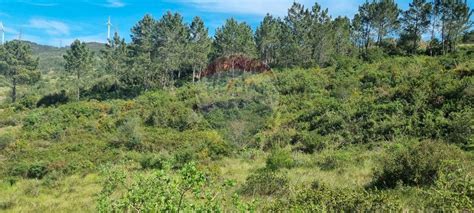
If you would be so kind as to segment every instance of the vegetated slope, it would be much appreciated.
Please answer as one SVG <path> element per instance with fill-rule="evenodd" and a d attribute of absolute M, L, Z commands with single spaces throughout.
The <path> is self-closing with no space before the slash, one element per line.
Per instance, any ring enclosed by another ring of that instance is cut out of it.
<path fill-rule="evenodd" d="M 82 101 L 44 108 L 10 107 L 0 110 L 0 167 L 1 181 L 0 208 L 9 211 L 66 211 L 81 208 L 87 211 L 133 210 L 137 208 L 160 210 L 250 210 L 297 211 L 435 209 L 472 210 L 474 197 L 473 186 L 473 143 L 473 53 L 464 53 L 458 55 L 442 57 L 401 57 L 382 59 L 370 64 L 354 59 L 339 59 L 334 66 L 323 69 L 285 69 L 256 75 L 246 74 L 232 78 L 215 76 L 174 89 L 148 92 L 132 100 Z"/>
<path fill-rule="evenodd" d="M 28 41 L 23 41 L 31 47 L 32 52 L 34 56 L 39 58 L 39 65 L 38 69 L 44 73 L 47 73 L 51 71 L 56 72 L 60 71 L 64 69 L 64 62 L 63 56 L 69 48 L 69 46 L 63 47 L 56 47 L 47 45 L 43 45 Z M 88 42 L 86 44 L 89 49 L 97 55 L 99 54 L 101 50 L 105 48 L 104 44 L 95 42 Z"/>

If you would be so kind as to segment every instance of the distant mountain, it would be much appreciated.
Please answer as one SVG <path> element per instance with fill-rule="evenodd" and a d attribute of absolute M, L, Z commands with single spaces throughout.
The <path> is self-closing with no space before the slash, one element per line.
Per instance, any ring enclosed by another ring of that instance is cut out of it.
<path fill-rule="evenodd" d="M 33 52 L 33 54 L 38 55 L 45 52 L 55 52 L 60 50 L 60 48 L 55 47 L 51 46 L 38 44 L 30 41 L 22 41 L 30 45 L 31 48 Z"/>
<path fill-rule="evenodd" d="M 39 64 L 39 68 L 42 72 L 59 71 L 63 69 L 64 65 L 63 55 L 66 54 L 66 50 L 68 50 L 69 46 L 59 48 L 57 47 L 46 45 L 38 44 L 34 42 L 28 41 L 23 41 L 29 44 L 35 57 L 39 57 L 40 61 Z M 99 55 L 101 50 L 105 48 L 105 44 L 96 42 L 89 42 L 85 44 L 96 56 Z"/>

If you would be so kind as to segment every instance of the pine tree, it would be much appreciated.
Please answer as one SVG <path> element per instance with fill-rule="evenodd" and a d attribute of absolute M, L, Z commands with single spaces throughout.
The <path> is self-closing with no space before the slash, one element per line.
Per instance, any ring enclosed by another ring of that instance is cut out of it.
<path fill-rule="evenodd" d="M 337 17 L 332 23 L 332 30 L 334 34 L 333 38 L 334 42 L 334 44 L 335 54 L 341 56 L 345 56 L 349 55 L 353 48 L 353 46 L 351 42 L 351 23 L 349 18 L 345 17 Z"/>
<path fill-rule="evenodd" d="M 366 55 L 371 42 L 373 20 L 374 18 L 374 4 L 372 4 L 367 1 L 363 4 L 359 6 L 358 12 L 355 16 L 353 20 L 352 26 L 354 33 L 353 32 L 354 39 L 359 45 L 363 49 L 363 53 Z"/>
<path fill-rule="evenodd" d="M 125 70 L 127 69 L 126 62 L 128 54 L 128 47 L 124 39 L 123 40 L 116 31 L 113 38 L 105 45 L 107 47 L 101 51 L 102 55 L 102 60 L 105 62 L 104 67 L 107 74 L 113 75 L 115 79 L 117 85 L 123 79 L 126 74 Z"/>
<path fill-rule="evenodd" d="M 208 63 L 209 57 L 211 50 L 212 41 L 209 37 L 208 33 L 208 29 L 206 28 L 202 19 L 198 17 L 195 17 L 192 22 L 190 26 L 190 31 L 189 46 L 187 51 L 189 52 L 189 62 L 191 66 L 193 82 L 197 76 L 196 72 L 203 70 Z"/>
<path fill-rule="evenodd" d="M 22 41 L 15 40 L 15 41 L 6 42 L 4 45 L 0 45 L 0 74 L 4 75 L 6 79 L 10 80 L 11 86 L 11 98 L 13 103 L 15 103 L 17 99 L 17 86 L 20 84 L 25 84 L 32 83 L 40 79 L 40 73 L 36 71 L 38 65 L 39 59 L 37 58 L 33 58 L 30 46 Z"/>
<path fill-rule="evenodd" d="M 153 49 L 154 45 L 153 36 L 154 30 L 156 26 L 156 22 L 151 15 L 146 14 L 132 29 L 132 34 L 131 35 L 132 41 L 129 48 L 130 50 L 129 54 L 130 56 L 129 60 L 128 60 L 130 68 L 130 73 L 127 74 L 125 79 L 127 84 L 133 86 L 138 86 L 139 88 L 147 90 L 151 88 L 154 82 L 154 75 L 157 71 L 156 66 L 153 59 L 157 52 Z"/>
<path fill-rule="evenodd" d="M 333 53 L 334 49 L 334 37 L 335 33 L 333 30 L 331 23 L 331 17 L 329 16 L 328 9 L 322 10 L 321 6 L 316 2 L 310 13 L 311 21 L 310 25 L 308 27 L 310 30 L 309 34 L 310 46 L 311 44 L 312 59 L 310 62 L 303 64 L 306 66 L 312 66 L 315 64 L 322 66 L 327 62 L 328 62 L 330 57 Z"/>
<path fill-rule="evenodd" d="M 241 54 L 245 55 L 249 57 L 256 57 L 257 53 L 256 46 L 252 30 L 250 26 L 244 22 L 240 23 L 232 18 L 227 20 L 224 26 L 217 29 L 213 46 L 214 48 L 214 58 L 233 55 L 237 54 Z"/>
<path fill-rule="evenodd" d="M 358 49 L 360 54 L 361 53 L 363 52 L 365 42 L 364 41 L 364 37 L 363 35 L 364 29 L 361 17 L 359 14 L 355 14 L 354 17 L 351 22 L 351 40 L 355 47 L 356 46 Z"/>
<path fill-rule="evenodd" d="M 309 10 L 304 8 L 305 7 L 301 4 L 294 2 L 292 6 L 288 11 L 288 14 L 285 18 L 285 22 L 288 27 L 289 31 L 287 35 L 288 37 L 289 47 L 287 50 L 288 57 L 290 61 L 290 65 L 295 66 L 309 66 L 313 63 L 312 52 L 312 48 L 310 36 L 311 26 L 311 15 Z"/>
<path fill-rule="evenodd" d="M 65 68 L 66 72 L 73 74 L 76 78 L 77 96 L 77 100 L 81 99 L 80 98 L 80 92 L 82 88 L 83 84 L 83 77 L 87 75 L 87 73 L 91 71 L 92 67 L 93 57 L 93 53 L 91 53 L 89 49 L 84 42 L 78 41 L 80 40 L 75 40 L 71 45 L 69 50 L 67 50 L 66 55 L 63 56 L 65 60 Z"/>
<path fill-rule="evenodd" d="M 461 38 L 462 34 L 469 29 L 472 25 L 471 17 L 473 12 L 469 7 L 466 0 L 444 0 L 438 2 L 441 24 L 441 34 L 443 49 L 443 53 L 452 52 L 456 51 L 456 46 L 458 42 Z"/>
<path fill-rule="evenodd" d="M 399 18 L 400 11 L 397 4 L 392 0 L 379 0 L 372 3 L 371 14 L 372 18 L 371 19 L 371 24 L 376 33 L 377 37 L 377 44 L 380 46 L 382 42 L 386 35 L 398 29 L 399 27 L 399 21 L 398 16 Z"/>
<path fill-rule="evenodd" d="M 276 64 L 279 53 L 278 51 L 281 50 L 281 43 L 280 39 L 282 31 L 281 26 L 281 21 L 275 18 L 268 13 L 264 18 L 260 25 L 257 29 L 255 34 L 255 38 L 259 55 L 261 59 L 267 64 L 274 65 Z"/>
<path fill-rule="evenodd" d="M 287 67 L 302 66 L 299 64 L 297 64 L 297 60 L 294 59 L 297 58 L 297 57 L 295 48 L 297 43 L 297 38 L 293 35 L 292 30 L 286 23 L 285 21 L 278 19 L 278 24 L 280 28 L 280 33 L 278 37 L 279 37 L 280 45 L 276 51 L 277 55 L 275 60 L 276 60 L 275 64 L 278 66 L 283 67 Z"/>
<path fill-rule="evenodd" d="M 185 66 L 185 60 L 188 56 L 186 54 L 186 48 L 189 38 L 189 29 L 183 22 L 182 16 L 178 13 L 167 12 L 157 23 L 156 31 L 153 36 L 154 40 L 154 47 L 156 51 L 156 60 L 160 63 L 158 69 L 160 72 L 155 75 L 160 77 L 160 83 L 162 87 L 172 85 L 175 79 L 179 79 L 181 76 L 181 71 Z"/>
<path fill-rule="evenodd" d="M 412 44 L 410 52 L 415 53 L 418 48 L 418 44 L 421 38 L 422 34 L 426 33 L 429 27 L 431 22 L 430 18 L 432 7 L 430 3 L 425 0 L 413 0 L 409 5 L 409 9 L 403 12 L 403 15 L 401 19 L 400 18 L 401 22 L 405 36 L 410 40 Z"/>

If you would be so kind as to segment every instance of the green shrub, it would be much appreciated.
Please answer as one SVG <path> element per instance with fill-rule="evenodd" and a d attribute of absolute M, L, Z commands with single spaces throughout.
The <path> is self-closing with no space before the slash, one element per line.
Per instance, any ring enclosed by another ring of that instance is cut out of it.
<path fill-rule="evenodd" d="M 438 142 L 426 141 L 422 142 L 417 142 L 393 149 L 388 151 L 387 155 L 383 160 L 383 164 L 381 169 L 375 172 L 373 181 L 371 185 L 378 188 L 393 188 L 400 184 L 411 186 L 433 186 L 439 176 L 440 171 L 444 170 L 444 162 L 454 160 L 464 161 L 462 151 L 457 147 Z M 455 167 L 450 169 L 454 171 Z"/>
<path fill-rule="evenodd" d="M 266 210 L 272 212 L 375 212 L 395 212 L 400 211 L 402 207 L 398 198 L 379 191 L 370 191 L 341 188 L 330 188 L 315 181 L 309 189 L 305 189 L 301 191 L 296 192 L 296 196 L 289 199 L 283 198 L 278 199 L 276 202 L 271 204 Z"/>
<path fill-rule="evenodd" d="M 29 178 L 42 179 L 48 172 L 48 170 L 46 166 L 41 164 L 35 164 L 31 165 L 27 172 L 27 177 Z"/>
<path fill-rule="evenodd" d="M 149 154 L 142 157 L 142 158 L 140 161 L 140 165 L 141 165 L 143 169 L 163 169 L 163 168 L 165 161 L 166 160 L 161 157 L 153 154 Z"/>
<path fill-rule="evenodd" d="M 205 174 L 198 170 L 194 163 L 188 163 L 176 175 L 170 174 L 173 172 L 167 168 L 157 171 L 150 175 L 136 175 L 131 178 L 131 181 L 125 181 L 127 177 L 123 171 L 106 171 L 107 175 L 102 192 L 98 195 L 98 212 L 130 212 L 135 211 L 142 212 L 222 212 L 222 198 L 213 195 L 221 194 L 227 185 L 220 186 L 214 185 L 211 189 L 209 186 L 210 183 Z"/>
<path fill-rule="evenodd" d="M 387 57 L 387 55 L 382 48 L 369 48 L 366 54 L 364 54 L 363 59 L 368 62 L 372 63 L 377 61 L 381 61 L 383 59 Z"/>
<path fill-rule="evenodd" d="M 197 159 L 196 153 L 191 149 L 182 149 L 184 150 L 179 150 L 175 152 L 174 159 L 174 167 L 177 168 L 181 168 L 188 163 L 193 161 Z"/>
<path fill-rule="evenodd" d="M 110 144 L 111 144 L 116 147 L 124 146 L 129 149 L 132 150 L 139 150 L 143 148 L 143 131 L 141 128 L 141 121 L 137 118 L 128 118 L 121 122 L 117 128 L 118 132 L 119 132 L 118 137 L 111 141 Z"/>
<path fill-rule="evenodd" d="M 326 171 L 344 168 L 350 161 L 350 155 L 349 155 L 345 152 L 329 152 L 322 156 L 322 158 L 317 160 L 317 164 L 321 169 L 322 170 Z"/>
<path fill-rule="evenodd" d="M 245 195 L 249 195 L 253 196 L 257 195 L 264 196 L 275 196 L 288 193 L 289 180 L 286 174 L 279 173 L 268 169 L 259 169 L 256 173 L 250 174 L 247 178 L 245 183 L 240 190 L 241 193 Z"/>
<path fill-rule="evenodd" d="M 294 131 L 286 129 L 279 129 L 276 131 L 266 132 L 262 132 L 256 135 L 255 139 L 257 144 L 259 144 L 259 148 L 266 151 L 276 149 L 280 149 L 290 145 L 294 137 Z"/>
<path fill-rule="evenodd" d="M 299 134 L 294 138 L 294 139 L 297 145 L 298 145 L 297 148 L 305 153 L 311 154 L 315 152 L 319 152 L 323 150 L 328 147 L 327 140 L 328 139 L 314 132 L 303 132 Z"/>
<path fill-rule="evenodd" d="M 55 93 L 47 95 L 46 95 L 39 100 L 36 104 L 37 107 L 47 107 L 56 105 L 63 104 L 67 103 L 69 101 L 69 97 L 67 95 L 65 90 L 63 90 L 59 93 Z"/>
<path fill-rule="evenodd" d="M 28 109 L 32 109 L 36 107 L 36 104 L 38 100 L 38 97 L 33 95 L 27 95 L 21 98 L 20 98 L 18 103 L 23 106 L 23 107 Z"/>
<path fill-rule="evenodd" d="M 14 142 L 15 139 L 13 135 L 6 133 L 8 134 L 4 134 L 0 135 L 0 151 L 6 148 L 10 143 Z"/>
<path fill-rule="evenodd" d="M 266 168 L 274 171 L 279 169 L 282 168 L 291 168 L 293 167 L 295 163 L 293 159 L 291 154 L 292 154 L 290 150 L 286 149 L 276 149 L 271 152 L 271 153 L 269 157 L 267 158 L 266 163 Z"/>
<path fill-rule="evenodd" d="M 10 168 L 9 174 L 12 176 L 18 176 L 26 178 L 37 179 L 42 179 L 48 172 L 48 167 L 41 163 L 35 163 L 31 164 L 25 163 L 19 163 L 21 164 L 17 164 Z"/>
<path fill-rule="evenodd" d="M 474 178 L 469 165 L 465 165 L 461 162 L 457 161 L 444 161 L 442 167 L 442 169 L 439 173 L 434 187 L 424 192 L 427 201 L 425 205 L 427 209 L 434 209 L 446 211 L 469 211 L 474 209 Z"/>
<path fill-rule="evenodd" d="M 142 116 L 145 120 L 145 124 L 152 126 L 166 128 L 173 128 L 177 130 L 182 131 L 194 128 L 198 126 L 201 121 L 200 117 L 192 111 L 192 109 L 186 107 L 182 102 L 178 101 L 176 97 L 164 92 L 155 92 L 153 93 L 147 93 L 143 95 L 138 98 L 137 103 L 147 109 Z"/>

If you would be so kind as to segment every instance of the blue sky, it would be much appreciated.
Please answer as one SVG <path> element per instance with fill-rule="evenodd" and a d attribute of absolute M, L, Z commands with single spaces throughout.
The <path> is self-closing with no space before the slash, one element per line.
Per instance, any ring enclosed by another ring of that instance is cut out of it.
<path fill-rule="evenodd" d="M 294 0 L 55 0 L 0 0 L 0 21 L 4 23 L 6 32 L 6 39 L 10 40 L 18 37 L 21 31 L 23 39 L 54 46 L 67 45 L 76 38 L 85 41 L 105 42 L 107 31 L 106 20 L 110 15 L 113 25 L 112 30 L 117 31 L 128 40 L 131 27 L 147 13 L 151 14 L 158 19 L 165 11 L 180 12 L 188 23 L 195 15 L 203 18 L 211 34 L 224 23 L 226 18 L 233 17 L 241 21 L 245 21 L 255 28 L 267 12 L 277 16 L 284 16 Z M 358 5 L 365 0 L 318 0 L 317 2 L 329 10 L 332 16 L 345 15 L 351 17 L 357 10 Z M 400 7 L 406 8 L 411 0 L 396 0 Z M 299 0 L 308 7 L 314 5 L 315 0 Z M 468 0 L 469 4 L 473 7 L 474 0 Z"/>

